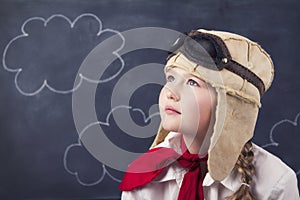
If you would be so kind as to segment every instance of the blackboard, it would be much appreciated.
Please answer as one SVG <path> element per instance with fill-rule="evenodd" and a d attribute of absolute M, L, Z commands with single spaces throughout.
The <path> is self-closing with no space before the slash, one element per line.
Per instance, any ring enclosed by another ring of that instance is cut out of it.
<path fill-rule="evenodd" d="M 300 74 L 298 48 L 300 44 L 299 11 L 300 2 L 293 0 L 281 1 L 235 0 L 193 0 L 185 1 L 177 0 L 169 1 L 159 0 L 155 1 L 137 0 L 84 0 L 0 0 L 0 47 L 2 60 L 0 70 L 0 129 L 1 133 L 0 148 L 1 168 L 0 179 L 0 199 L 120 199 L 120 193 L 117 188 L 123 174 L 108 163 L 103 165 L 82 142 L 86 137 L 86 132 L 92 134 L 101 129 L 107 139 L 124 151 L 131 152 L 133 156 L 146 151 L 153 139 L 158 121 L 156 104 L 161 87 L 158 83 L 162 78 L 162 69 L 167 53 L 163 48 L 147 47 L 126 52 L 120 58 L 110 52 L 108 54 L 117 58 L 110 64 L 95 58 L 96 46 L 112 37 L 116 38 L 112 49 L 105 49 L 112 51 L 123 45 L 122 33 L 132 29 L 140 30 L 145 27 L 155 27 L 182 32 L 198 28 L 222 30 L 238 33 L 260 43 L 272 57 L 275 65 L 275 79 L 271 88 L 262 98 L 262 105 L 257 124 L 253 141 L 284 160 L 300 177 L 300 166 L 299 151 L 300 133 L 298 124 L 300 116 L 300 87 L 299 80 Z M 144 30 L 131 39 L 153 40 L 158 38 L 168 44 L 174 39 L 149 30 L 148 35 Z M 145 82 L 148 76 L 157 78 L 139 86 L 128 96 L 129 91 L 137 81 Z M 130 117 L 121 124 L 111 115 L 115 112 Z M 136 123 L 135 135 L 127 135 L 126 123 Z M 102 154 L 113 157 L 118 153 L 110 150 L 105 151 L 106 143 L 101 143 Z M 82 70 L 89 61 L 99 73 Z M 122 99 L 128 101 L 119 106 L 110 104 L 113 100 L 120 103 Z M 113 92 L 117 86 L 122 96 L 114 96 Z M 137 66 L 142 66 L 149 70 L 139 71 Z M 121 166 L 126 164 L 119 157 Z M 146 73 L 145 79 L 139 78 Z M 78 95 L 85 98 L 78 100 Z M 90 111 L 95 115 L 87 115 Z"/>

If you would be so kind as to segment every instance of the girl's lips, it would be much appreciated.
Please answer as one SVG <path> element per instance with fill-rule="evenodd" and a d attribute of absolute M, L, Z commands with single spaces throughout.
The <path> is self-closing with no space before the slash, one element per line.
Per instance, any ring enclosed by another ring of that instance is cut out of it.
<path fill-rule="evenodd" d="M 165 108 L 165 112 L 168 114 L 182 114 L 180 112 L 175 109 L 171 106 L 166 106 Z"/>

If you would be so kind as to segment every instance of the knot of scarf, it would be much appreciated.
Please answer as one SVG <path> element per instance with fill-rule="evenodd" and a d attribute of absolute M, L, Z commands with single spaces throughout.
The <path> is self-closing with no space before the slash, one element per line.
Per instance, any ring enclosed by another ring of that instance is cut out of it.
<path fill-rule="evenodd" d="M 152 149 L 147 152 L 138 158 L 130 164 L 124 176 L 122 181 L 119 186 L 119 189 L 125 191 L 130 191 L 141 187 L 149 183 L 157 177 L 164 170 L 172 163 L 176 161 L 183 167 L 188 169 L 188 171 L 184 176 L 180 189 L 178 197 L 178 200 L 204 200 L 203 187 L 202 188 L 203 180 L 200 163 L 202 162 L 206 162 L 208 157 L 199 158 L 198 154 L 190 154 L 186 149 L 184 142 L 182 142 L 181 149 L 184 153 L 181 155 L 174 151 L 173 149 L 161 147 Z"/>
<path fill-rule="evenodd" d="M 203 179 L 200 164 L 202 162 L 206 162 L 208 158 L 207 156 L 203 158 L 199 158 L 198 154 L 191 154 L 187 151 L 185 151 L 184 154 L 177 159 L 178 163 L 185 168 L 188 168 L 189 170 L 184 176 L 179 193 L 178 198 L 178 200 L 184 200 L 182 199 L 191 200 L 204 200 L 203 188 L 202 183 L 203 185 Z"/>

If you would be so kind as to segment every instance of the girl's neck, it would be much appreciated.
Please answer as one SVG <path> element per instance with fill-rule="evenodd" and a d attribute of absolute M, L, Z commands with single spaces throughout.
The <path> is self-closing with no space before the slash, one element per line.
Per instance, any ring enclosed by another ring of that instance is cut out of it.
<path fill-rule="evenodd" d="M 183 138 L 186 146 L 188 150 L 191 154 L 199 154 L 199 158 L 204 157 L 208 154 L 208 150 L 209 150 L 211 136 L 213 135 L 214 125 L 214 123 L 210 123 L 208 122 L 206 127 L 198 132 L 196 135 L 188 134 L 183 134 Z M 213 117 L 211 120 L 215 121 L 214 114 Z"/>
<path fill-rule="evenodd" d="M 191 136 L 183 135 L 183 138 L 186 145 L 188 151 L 192 154 L 199 154 L 200 157 L 207 155 L 207 152 L 200 152 L 200 149 L 202 145 L 203 142 L 204 141 L 196 137 Z M 203 154 L 205 155 L 200 155 Z"/>
<path fill-rule="evenodd" d="M 183 139 L 188 150 L 191 154 L 199 154 L 199 157 L 203 157 L 207 155 L 210 143 L 210 139 L 213 132 L 211 128 L 209 128 L 205 130 L 205 134 L 190 135 L 184 134 L 183 135 Z"/>

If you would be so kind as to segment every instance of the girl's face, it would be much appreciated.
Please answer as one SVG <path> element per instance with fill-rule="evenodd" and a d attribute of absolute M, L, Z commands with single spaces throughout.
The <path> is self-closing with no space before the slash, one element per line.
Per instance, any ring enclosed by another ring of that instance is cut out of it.
<path fill-rule="evenodd" d="M 203 140 L 206 134 L 211 119 L 212 111 L 216 104 L 216 95 L 214 89 L 210 85 L 181 68 L 173 67 L 166 72 L 166 84 L 162 89 L 159 98 L 159 103 L 162 126 L 165 130 L 179 132 L 183 134 L 188 134 Z"/>

